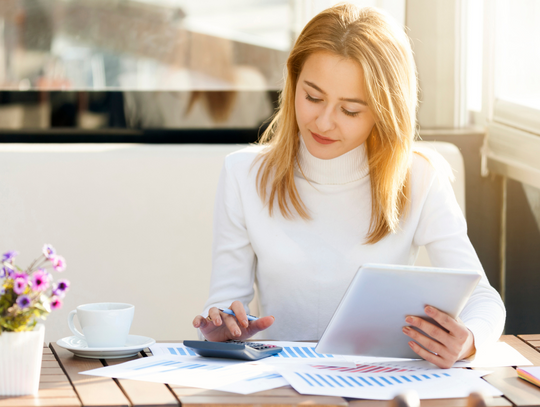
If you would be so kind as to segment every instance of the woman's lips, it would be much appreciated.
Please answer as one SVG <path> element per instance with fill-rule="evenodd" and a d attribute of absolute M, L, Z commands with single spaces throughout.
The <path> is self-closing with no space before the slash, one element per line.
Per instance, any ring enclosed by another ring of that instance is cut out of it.
<path fill-rule="evenodd" d="M 330 144 L 335 142 L 338 140 L 334 140 L 326 138 L 325 138 L 317 134 L 310 131 L 311 134 L 314 140 L 321 144 Z"/>

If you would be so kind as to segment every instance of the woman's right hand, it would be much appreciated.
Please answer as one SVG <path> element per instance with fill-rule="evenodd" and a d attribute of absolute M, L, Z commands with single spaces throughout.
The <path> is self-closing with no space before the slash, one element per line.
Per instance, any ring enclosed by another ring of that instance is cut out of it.
<path fill-rule="evenodd" d="M 234 301 L 229 308 L 235 313 L 236 317 L 223 313 L 217 307 L 210 308 L 207 319 L 200 315 L 196 316 L 193 322 L 193 326 L 200 329 L 205 338 L 210 341 L 215 341 L 219 342 L 231 340 L 247 340 L 258 332 L 266 329 L 272 325 L 275 319 L 272 315 L 260 318 L 254 321 L 248 321 L 244 307 L 240 301 Z"/>

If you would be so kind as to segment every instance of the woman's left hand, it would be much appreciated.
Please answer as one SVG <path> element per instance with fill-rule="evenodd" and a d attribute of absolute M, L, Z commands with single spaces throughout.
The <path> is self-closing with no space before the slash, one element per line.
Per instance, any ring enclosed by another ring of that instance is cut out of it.
<path fill-rule="evenodd" d="M 445 313 L 431 306 L 426 306 L 425 311 L 428 316 L 432 318 L 444 328 L 444 330 L 420 317 L 412 316 L 408 316 L 405 320 L 406 323 L 419 329 L 432 337 L 430 338 L 412 328 L 407 326 L 403 327 L 403 332 L 415 341 L 409 341 L 409 347 L 422 358 L 432 363 L 441 368 L 451 368 L 455 362 L 470 356 L 475 352 L 474 339 L 472 332 L 460 321 L 454 319 Z M 419 346 L 418 343 L 424 347 Z"/>

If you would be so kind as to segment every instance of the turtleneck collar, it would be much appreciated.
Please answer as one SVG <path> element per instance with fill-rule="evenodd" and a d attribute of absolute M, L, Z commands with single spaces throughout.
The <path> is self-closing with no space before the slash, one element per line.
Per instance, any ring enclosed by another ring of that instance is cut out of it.
<path fill-rule="evenodd" d="M 354 149 L 338 157 L 331 159 L 320 159 L 313 156 L 308 150 L 304 142 L 303 138 L 299 133 L 300 145 L 298 160 L 304 177 L 311 182 L 323 185 L 336 185 L 345 184 L 360 180 L 369 174 L 369 166 L 365 147 L 365 143 Z"/>

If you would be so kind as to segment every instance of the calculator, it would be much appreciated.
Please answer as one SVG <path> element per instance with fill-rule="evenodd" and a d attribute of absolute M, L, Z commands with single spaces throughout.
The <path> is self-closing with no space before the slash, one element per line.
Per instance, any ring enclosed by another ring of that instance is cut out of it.
<path fill-rule="evenodd" d="M 201 356 L 222 358 L 237 359 L 252 361 L 271 356 L 282 351 L 282 348 L 278 346 L 253 342 L 234 341 L 220 342 L 189 340 L 185 340 L 183 344 Z"/>

